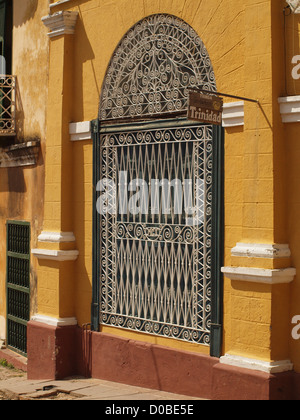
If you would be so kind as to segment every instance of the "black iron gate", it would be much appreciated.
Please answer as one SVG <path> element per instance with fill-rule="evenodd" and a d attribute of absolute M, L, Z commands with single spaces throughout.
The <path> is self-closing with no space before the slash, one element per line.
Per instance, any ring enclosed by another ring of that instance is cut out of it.
<path fill-rule="evenodd" d="M 30 319 L 30 224 L 26 222 L 7 221 L 7 288 L 6 292 L 7 300 L 7 344 L 9 348 L 25 356 L 27 355 L 27 324 Z"/>

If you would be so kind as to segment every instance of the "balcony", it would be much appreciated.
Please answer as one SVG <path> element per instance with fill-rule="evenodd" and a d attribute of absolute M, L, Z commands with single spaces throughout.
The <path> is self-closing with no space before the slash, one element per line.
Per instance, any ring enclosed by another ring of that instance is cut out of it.
<path fill-rule="evenodd" d="M 40 149 L 40 139 L 34 138 L 24 138 L 21 127 L 21 119 L 20 117 L 23 113 L 22 104 L 16 76 L 6 75 L 0 75 L 0 168 L 12 168 L 36 165 L 37 163 Z M 18 114 L 18 122 L 16 117 Z"/>
<path fill-rule="evenodd" d="M 16 136 L 16 76 L 4 75 L 0 77 L 0 137 L 7 136 Z"/>

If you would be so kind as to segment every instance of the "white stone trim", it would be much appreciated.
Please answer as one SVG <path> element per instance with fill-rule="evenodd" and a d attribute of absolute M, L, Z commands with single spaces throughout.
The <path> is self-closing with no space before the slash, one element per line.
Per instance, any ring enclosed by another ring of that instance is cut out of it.
<path fill-rule="evenodd" d="M 276 269 L 264 269 L 244 267 L 223 267 L 221 270 L 224 275 L 231 280 L 252 282 L 271 285 L 280 284 L 286 284 L 291 283 L 296 275 L 296 268 Z"/>
<path fill-rule="evenodd" d="M 78 122 L 76 123 L 70 123 L 69 128 L 69 130 L 71 141 L 80 141 L 91 140 L 92 138 L 91 130 L 91 126 L 90 122 Z"/>
<path fill-rule="evenodd" d="M 282 97 L 278 99 L 278 101 L 280 105 L 280 111 L 282 118 L 282 122 L 285 123 L 295 123 L 300 122 L 300 96 L 290 96 L 286 97 Z"/>
<path fill-rule="evenodd" d="M 75 34 L 75 28 L 78 16 L 78 12 L 74 11 L 59 11 L 59 12 L 43 17 L 42 20 L 44 24 L 50 31 L 48 34 L 49 37 L 52 38 L 67 34 Z"/>
<path fill-rule="evenodd" d="M 227 354 L 220 358 L 220 363 L 223 364 L 232 366 L 251 370 L 255 370 L 271 374 L 286 372 L 293 370 L 293 365 L 291 361 L 287 360 L 273 362 L 269 362 L 233 355 Z"/>
<path fill-rule="evenodd" d="M 244 115 L 245 117 L 244 108 L 244 101 L 238 101 L 240 102 L 235 102 L 224 104 L 223 111 L 223 127 L 227 128 L 231 127 L 244 126 Z"/>
<path fill-rule="evenodd" d="M 49 6 L 50 10 L 54 7 L 56 7 L 62 5 L 62 4 L 70 2 L 72 0 L 61 0 L 54 3 L 51 3 Z"/>
<path fill-rule="evenodd" d="M 273 259 L 280 258 L 287 258 L 291 256 L 291 252 L 288 244 L 257 244 L 237 243 L 236 247 L 232 248 L 232 256 L 254 258 L 269 258 Z"/>
<path fill-rule="evenodd" d="M 79 251 L 75 250 L 68 251 L 60 250 L 35 249 L 34 249 L 31 250 L 32 255 L 41 260 L 54 260 L 59 262 L 68 261 L 76 261 L 79 255 Z"/>
<path fill-rule="evenodd" d="M 40 236 L 39 234 L 38 240 L 39 242 L 58 243 L 69 243 L 74 242 L 77 240 L 76 239 L 73 232 L 42 232 Z"/>
<path fill-rule="evenodd" d="M 31 321 L 33 321 L 51 326 L 58 327 L 75 326 L 79 323 L 78 322 L 76 318 L 60 318 L 58 319 L 42 315 L 37 314 L 31 318 Z"/>

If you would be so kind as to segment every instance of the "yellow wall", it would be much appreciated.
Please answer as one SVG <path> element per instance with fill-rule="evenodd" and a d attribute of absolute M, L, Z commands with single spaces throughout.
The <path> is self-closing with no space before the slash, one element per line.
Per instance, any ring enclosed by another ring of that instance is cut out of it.
<path fill-rule="evenodd" d="M 47 102 L 47 149 L 45 161 L 46 168 L 45 185 L 45 208 L 43 226 L 43 231 L 54 232 L 73 232 L 73 192 L 72 188 L 73 164 L 72 145 L 69 138 L 69 123 L 72 118 L 73 87 L 72 80 L 73 63 L 72 59 L 73 39 L 70 34 L 65 37 L 61 36 L 56 39 L 50 45 L 49 76 L 49 86 Z M 38 299 L 38 312 L 42 315 L 47 315 L 57 318 L 65 318 L 72 317 L 74 310 L 74 297 L 73 264 L 41 260 L 39 264 L 39 283 L 37 291 Z M 47 244 L 47 248 L 53 249 L 53 244 Z M 60 243 L 55 245 L 61 250 Z M 43 28 L 45 37 L 47 28 Z"/>
<path fill-rule="evenodd" d="M 298 265 L 297 236 L 299 221 L 299 202 L 296 177 L 298 161 L 297 127 L 285 127 L 281 123 L 277 99 L 284 94 L 282 12 L 285 1 L 257 0 L 211 0 L 207 1 L 193 0 L 114 0 L 89 1 L 75 0 L 56 7 L 52 11 L 68 9 L 78 11 L 79 17 L 73 39 L 72 100 L 66 107 L 71 122 L 88 121 L 97 117 L 99 100 L 105 72 L 115 48 L 130 27 L 146 16 L 156 13 L 173 14 L 183 19 L 195 29 L 205 44 L 214 68 L 219 91 L 260 100 L 260 106 L 245 101 L 245 127 L 226 129 L 225 146 L 225 265 L 265 268 L 281 268 Z M 224 353 L 228 352 L 269 361 L 292 358 L 300 370 L 299 343 L 292 343 L 289 338 L 290 316 L 290 306 L 294 316 L 297 309 L 298 281 L 293 284 L 290 304 L 290 286 L 273 286 L 236 282 L 225 279 L 224 302 Z M 92 142 L 76 142 L 72 146 L 72 229 L 76 237 L 80 255 L 74 266 L 74 313 L 80 324 L 90 322 L 92 263 Z M 245 259 L 233 258 L 230 252 L 237 242 L 270 244 L 279 243 L 290 243 L 293 255 L 291 260 Z M 49 195 L 44 217 L 49 221 L 48 228 L 61 229 L 54 222 L 55 211 Z M 51 52 L 53 67 L 60 66 L 59 44 L 64 41 L 55 40 Z M 48 117 L 48 126 L 54 126 L 55 115 Z M 53 165 L 49 165 L 48 185 L 52 178 Z M 56 310 L 47 311 L 46 304 L 44 310 L 45 314 L 55 314 Z M 288 81 L 289 92 L 295 85 Z M 289 160 L 294 162 L 294 166 L 288 165 Z M 52 287 L 54 294 L 58 285 Z M 286 148 L 286 139 L 291 140 Z M 293 350 L 290 355 L 289 344 Z"/>
<path fill-rule="evenodd" d="M 46 108 L 48 65 L 48 40 L 40 35 L 44 29 L 41 19 L 48 11 L 48 2 L 44 0 L 14 0 L 13 27 L 13 44 L 12 73 L 17 76 L 18 86 L 17 121 L 18 135 L 17 142 L 26 142 L 32 140 L 41 140 L 41 151 L 39 156 L 38 163 L 35 167 L 6 169 L 0 168 L 0 296 L 0 336 L 5 338 L 6 298 L 5 286 L 6 278 L 6 220 L 23 220 L 31 222 L 32 230 L 32 242 L 33 248 L 37 243 L 37 237 L 42 229 L 44 189 L 44 169 L 43 165 L 45 144 L 46 126 Z M 32 297 L 31 310 L 32 314 L 36 313 L 37 260 L 31 259 L 31 277 Z"/>

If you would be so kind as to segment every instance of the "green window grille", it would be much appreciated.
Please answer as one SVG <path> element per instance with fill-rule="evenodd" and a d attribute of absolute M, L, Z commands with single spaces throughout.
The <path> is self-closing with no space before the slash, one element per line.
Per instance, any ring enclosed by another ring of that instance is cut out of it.
<path fill-rule="evenodd" d="M 7 343 L 9 348 L 25 356 L 27 355 L 27 324 L 30 319 L 30 224 L 26 222 L 17 222 L 9 221 L 7 224 Z"/>

